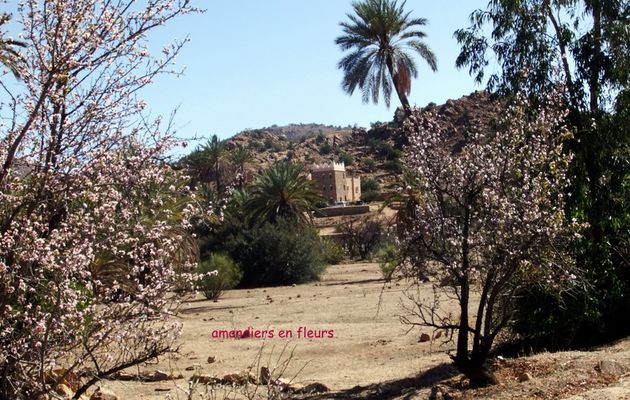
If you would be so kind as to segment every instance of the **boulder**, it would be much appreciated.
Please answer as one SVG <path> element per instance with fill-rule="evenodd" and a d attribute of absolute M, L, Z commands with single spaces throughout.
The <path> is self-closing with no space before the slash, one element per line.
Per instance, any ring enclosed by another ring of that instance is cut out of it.
<path fill-rule="evenodd" d="M 431 340 L 431 336 L 430 335 L 426 333 L 423 333 L 420 335 L 419 342 L 424 343 L 422 342 L 427 342 Z"/>
<path fill-rule="evenodd" d="M 90 400 L 119 400 L 119 397 L 117 396 L 113 393 L 107 390 L 103 389 L 99 387 L 90 397 Z"/>
<path fill-rule="evenodd" d="M 208 375 L 204 375 L 201 374 L 197 375 L 193 375 L 190 379 L 191 382 L 197 382 L 203 384 L 209 385 L 213 385 L 221 383 L 223 381 L 219 378 L 214 376 Z"/>
<path fill-rule="evenodd" d="M 624 365 L 616 361 L 612 360 L 601 360 L 597 365 L 595 369 L 599 372 L 606 375 L 616 376 L 620 376 L 625 374 L 627 369 Z"/>
<path fill-rule="evenodd" d="M 520 373 L 517 377 L 517 381 L 519 382 L 522 382 L 531 381 L 533 378 L 531 374 L 527 372 L 522 372 L 524 373 Z"/>

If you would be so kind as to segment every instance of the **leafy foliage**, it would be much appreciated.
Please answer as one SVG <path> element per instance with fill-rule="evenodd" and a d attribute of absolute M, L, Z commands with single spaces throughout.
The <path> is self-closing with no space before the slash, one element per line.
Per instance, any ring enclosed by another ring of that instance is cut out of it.
<path fill-rule="evenodd" d="M 568 183 L 566 175 L 570 159 L 563 151 L 564 143 L 571 135 L 563 123 L 565 117 L 560 96 L 554 96 L 545 107 L 537 110 L 523 96 L 511 107 L 496 128 L 471 126 L 465 135 L 464 145 L 453 147 L 452 132 L 444 128 L 439 114 L 412 115 L 406 123 L 410 138 L 409 156 L 404 160 L 409 173 L 416 177 L 418 192 L 412 206 L 399 215 L 401 249 L 415 249 L 407 255 L 413 264 L 409 276 L 436 274 L 456 296 L 460 305 L 459 316 L 455 318 L 439 311 L 439 296 L 430 304 L 421 299 L 414 299 L 417 323 L 438 329 L 457 329 L 457 351 L 454 362 L 474 383 L 482 385 L 497 382 L 484 366 L 496 337 L 513 318 L 515 295 L 534 286 L 543 287 L 556 294 L 575 285 L 576 273 L 568 249 L 568 240 L 576 228 L 564 218 L 564 191 Z M 471 292 L 476 286 L 481 296 L 475 315 L 470 314 Z M 469 348 L 469 337 L 473 338 Z"/>
<path fill-rule="evenodd" d="M 261 224 L 265 222 L 275 223 L 280 218 L 290 219 L 299 223 L 308 224 L 311 218 L 310 213 L 316 209 L 315 204 L 325 200 L 322 195 L 316 188 L 311 180 L 307 179 L 301 167 L 282 160 L 282 162 L 278 162 L 258 176 L 257 180 L 250 188 L 250 197 L 245 205 L 251 221 Z"/>
<path fill-rule="evenodd" d="M 336 39 L 336 43 L 342 51 L 353 50 L 339 62 L 338 67 L 344 71 L 343 89 L 351 95 L 357 88 L 361 90 L 364 102 L 371 100 L 376 104 L 382 94 L 385 104 L 389 107 L 393 86 L 405 110 L 409 110 L 410 106 L 407 98 L 411 89 L 411 79 L 417 77 L 418 70 L 415 62 L 407 49 L 411 50 L 425 60 L 433 71 L 437 71 L 437 62 L 434 54 L 423 40 L 427 36 L 424 32 L 417 29 L 428 22 L 423 18 L 412 18 L 410 13 L 404 10 L 405 4 L 404 0 L 399 6 L 397 0 L 365 0 L 352 3 L 354 14 L 346 14 L 350 21 L 340 23 L 344 34 Z"/>
<path fill-rule="evenodd" d="M 209 257 L 198 264 L 198 272 L 205 276 L 198 282 L 198 288 L 204 295 L 207 299 L 216 300 L 220 297 L 224 290 L 231 289 L 237 286 L 241 281 L 243 274 L 239 267 L 229 255 L 221 253 L 211 253 Z"/>
<path fill-rule="evenodd" d="M 467 66 L 478 81 L 482 81 L 489 57 L 496 58 L 501 68 L 487 80 L 489 89 L 509 94 L 523 89 L 532 99 L 538 100 L 560 85 L 566 88 L 566 104 L 570 107 L 569 122 L 575 128 L 576 136 L 566 147 L 575 154 L 571 168 L 572 181 L 566 215 L 589 224 L 583 239 L 575 243 L 575 255 L 582 270 L 586 271 L 588 282 L 584 291 L 552 301 L 537 290 L 523 297 L 520 321 L 515 326 L 519 333 L 548 348 L 561 348 L 593 344 L 630 334 L 630 322 L 617 317 L 630 313 L 630 287 L 627 274 L 630 256 L 627 245 L 630 208 L 627 201 L 627 182 L 630 175 L 627 159 L 629 142 L 628 127 L 628 96 L 630 84 L 630 14 L 626 3 L 613 0 L 591 1 L 584 2 L 531 0 L 518 2 L 502 0 L 491 2 L 485 10 L 478 10 L 471 14 L 471 27 L 457 31 L 456 37 L 463 47 L 456 63 L 461 67 Z"/>
<path fill-rule="evenodd" d="M 278 219 L 273 223 L 269 223 L 241 232 L 228 244 L 230 253 L 243 269 L 242 285 L 246 287 L 283 285 L 306 282 L 318 279 L 325 267 L 321 244 L 317 232 L 312 228 L 296 226 L 293 220 Z"/>

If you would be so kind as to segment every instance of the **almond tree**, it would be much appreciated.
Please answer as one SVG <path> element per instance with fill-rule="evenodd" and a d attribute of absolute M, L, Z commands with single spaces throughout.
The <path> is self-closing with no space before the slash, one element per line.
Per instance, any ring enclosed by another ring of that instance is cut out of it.
<path fill-rule="evenodd" d="M 21 54 L 25 67 L 20 71 L 21 85 L 2 85 L 0 135 L 0 398 L 33 399 L 50 391 L 57 383 L 77 374 L 83 375 L 75 399 L 100 378 L 168 351 L 179 328 L 166 323 L 165 317 L 172 308 L 167 293 L 194 265 L 194 246 L 186 232 L 189 218 L 194 211 L 182 179 L 166 164 L 166 153 L 175 143 L 168 126 L 144 116 L 145 103 L 136 95 L 159 74 L 171 72 L 170 65 L 184 41 L 166 46 L 158 58 L 150 54 L 146 34 L 176 17 L 196 11 L 187 0 L 149 0 L 140 4 L 131 0 L 95 0 L 55 1 L 22 0 L 18 6 L 19 39 L 25 46 Z"/>
<path fill-rule="evenodd" d="M 547 286 L 558 291 L 567 289 L 576 277 L 572 261 L 563 251 L 567 237 L 573 228 L 564 218 L 564 189 L 568 182 L 565 174 L 570 158 L 563 151 L 563 143 L 571 135 L 562 123 L 565 115 L 555 104 L 561 104 L 555 96 L 549 106 L 536 110 L 521 97 L 495 126 L 471 126 L 459 137 L 445 127 L 445 123 L 433 110 L 423 114 L 414 113 L 405 124 L 410 137 L 405 166 L 416 178 L 418 192 L 411 207 L 401 214 L 399 230 L 402 248 L 408 250 L 413 266 L 407 271 L 410 276 L 437 275 L 446 286 L 436 288 L 437 296 L 431 304 L 416 298 L 412 312 L 419 318 L 406 317 L 406 322 L 456 333 L 457 352 L 453 358 L 456 366 L 475 383 L 483 385 L 497 382 L 484 366 L 497 336 L 510 322 L 513 310 L 512 301 L 519 291 L 531 285 Z M 456 299 L 459 305 L 459 316 L 443 313 L 438 306 L 440 293 Z"/>

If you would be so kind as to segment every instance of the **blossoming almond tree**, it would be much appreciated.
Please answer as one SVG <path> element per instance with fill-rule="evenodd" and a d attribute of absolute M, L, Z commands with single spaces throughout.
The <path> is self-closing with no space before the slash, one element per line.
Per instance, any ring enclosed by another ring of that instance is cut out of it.
<path fill-rule="evenodd" d="M 165 163 L 166 151 L 176 143 L 167 125 L 144 117 L 144 103 L 136 96 L 157 74 L 173 72 L 170 65 L 184 42 L 176 42 L 164 48 L 160 57 L 150 55 L 146 34 L 178 16 L 196 11 L 187 0 L 149 0 L 140 3 L 132 0 L 22 0 L 15 19 L 21 26 L 20 41 L 25 44 L 20 85 L 2 85 L 0 135 L 0 398 L 34 399 L 71 377 L 84 376 L 75 391 L 75 399 L 100 378 L 168 351 L 179 327 L 167 324 L 165 317 L 173 307 L 168 294 L 176 282 L 179 286 L 195 261 L 195 247 L 186 231 L 194 206 L 187 198 L 183 180 Z"/>
<path fill-rule="evenodd" d="M 410 140 L 405 161 L 406 169 L 415 176 L 418 192 L 413 198 L 413 205 L 400 214 L 399 231 L 402 247 L 408 249 L 412 264 L 408 272 L 410 276 L 438 275 L 443 287 L 436 287 L 436 297 L 429 304 L 416 297 L 410 310 L 415 317 L 404 317 L 405 322 L 456 333 L 457 348 L 454 362 L 475 384 L 497 383 L 494 377 L 484 366 L 497 335 L 509 324 L 512 313 L 512 300 L 526 285 L 543 285 L 558 291 L 567 289 L 575 277 L 571 260 L 564 251 L 567 239 L 575 227 L 565 221 L 563 188 L 569 183 L 565 174 L 570 157 L 563 150 L 563 143 L 571 135 L 563 123 L 565 115 L 558 97 L 548 99 L 547 105 L 537 109 L 520 97 L 494 126 L 470 125 L 460 137 L 454 134 L 435 110 L 412 115 L 405 124 Z M 459 305 L 459 316 L 447 314 L 438 308 L 439 294 L 454 297 Z"/>

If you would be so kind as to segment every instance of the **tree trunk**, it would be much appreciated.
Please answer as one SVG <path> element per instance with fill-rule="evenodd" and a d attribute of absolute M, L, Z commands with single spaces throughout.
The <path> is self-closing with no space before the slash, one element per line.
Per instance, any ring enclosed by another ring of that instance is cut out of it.
<path fill-rule="evenodd" d="M 411 115 L 411 107 L 406 94 L 404 92 L 400 86 L 398 80 L 396 79 L 396 75 L 393 64 L 393 60 L 388 59 L 387 63 L 387 67 L 392 81 L 398 97 L 405 112 L 405 117 Z"/>
<path fill-rule="evenodd" d="M 590 65 L 590 80 L 589 84 L 590 88 L 590 112 L 593 114 L 598 113 L 599 107 L 600 84 L 599 80 L 601 65 L 601 53 L 602 29 L 601 25 L 602 7 L 600 1 L 593 1 L 593 29 L 592 33 L 593 41 L 593 54 Z"/>

